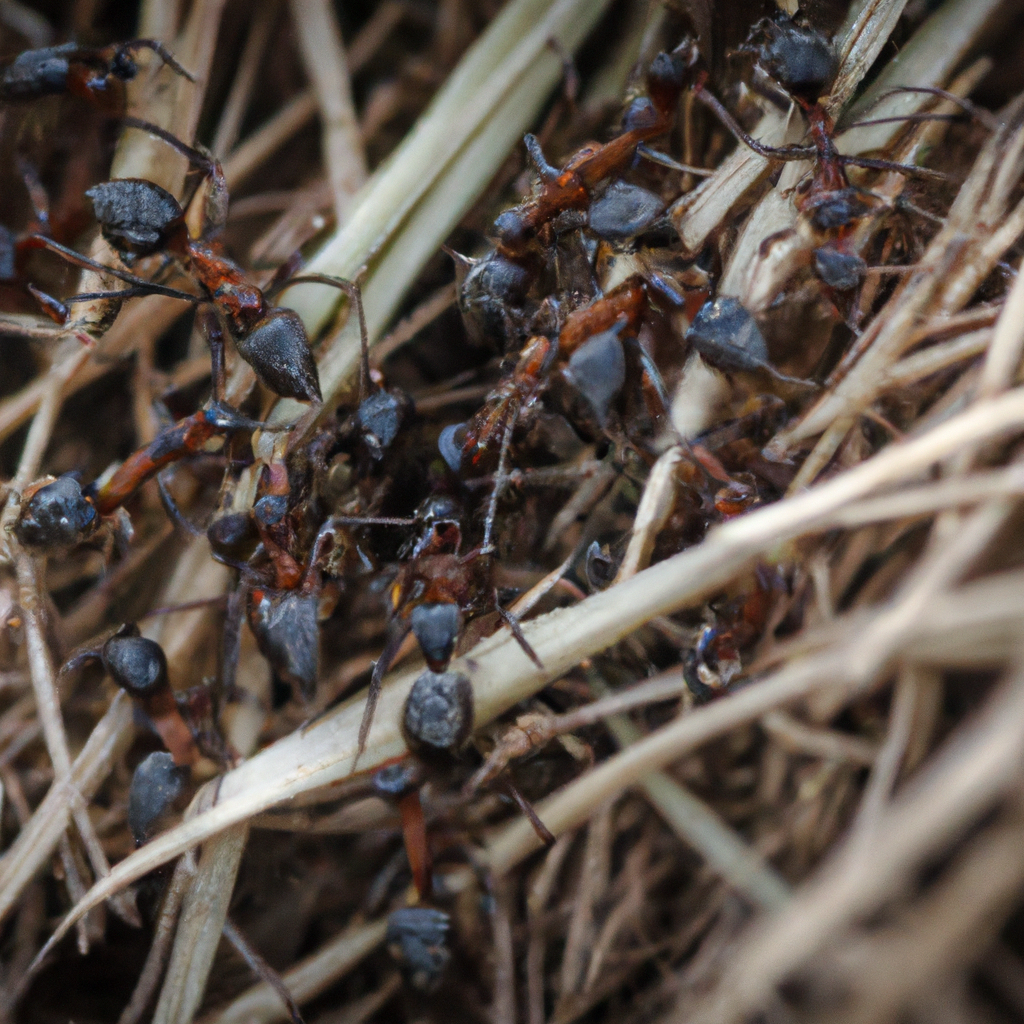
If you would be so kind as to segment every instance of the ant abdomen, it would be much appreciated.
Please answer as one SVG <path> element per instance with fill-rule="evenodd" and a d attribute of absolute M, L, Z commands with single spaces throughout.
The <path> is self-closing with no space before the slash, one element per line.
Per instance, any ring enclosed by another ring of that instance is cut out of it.
<path fill-rule="evenodd" d="M 295 688 L 303 699 L 308 702 L 315 696 L 319 672 L 319 635 L 318 616 L 319 602 L 316 594 L 299 591 L 271 592 L 258 590 L 252 592 L 249 608 L 249 623 L 260 651 L 280 678 Z"/>
<path fill-rule="evenodd" d="M 234 338 L 237 351 L 253 369 L 261 382 L 276 394 L 301 401 L 320 402 L 322 398 L 317 369 L 303 324 L 297 313 L 290 309 L 278 308 L 268 312 L 264 319 L 251 332 Z"/>

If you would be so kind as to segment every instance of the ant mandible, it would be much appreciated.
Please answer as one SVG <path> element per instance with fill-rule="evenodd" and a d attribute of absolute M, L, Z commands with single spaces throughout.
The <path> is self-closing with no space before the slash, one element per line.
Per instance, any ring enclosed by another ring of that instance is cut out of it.
<path fill-rule="evenodd" d="M 175 58 L 162 42 L 151 39 L 137 39 L 100 48 L 86 47 L 72 43 L 22 52 L 0 72 L 0 100 L 11 102 L 31 101 L 45 96 L 69 94 L 81 97 L 105 114 L 117 117 L 124 113 L 125 98 L 124 85 L 139 74 L 134 52 L 140 49 L 149 49 L 176 73 L 194 83 L 195 79 Z"/>

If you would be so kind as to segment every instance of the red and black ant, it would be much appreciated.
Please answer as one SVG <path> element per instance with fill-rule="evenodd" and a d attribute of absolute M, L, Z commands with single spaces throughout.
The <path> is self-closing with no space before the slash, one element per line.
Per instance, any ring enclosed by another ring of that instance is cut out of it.
<path fill-rule="evenodd" d="M 226 185 L 219 162 L 154 125 L 129 117 L 123 123 L 152 133 L 189 158 L 203 172 L 210 184 L 205 204 L 203 232 L 198 240 L 190 237 L 182 204 L 160 186 L 144 179 L 116 179 L 88 190 L 104 238 L 129 265 L 140 258 L 159 255 L 175 259 L 200 287 L 202 295 L 193 295 L 99 264 L 41 237 L 34 244 L 53 250 L 78 265 L 108 273 L 134 286 L 123 292 L 78 294 L 68 301 L 78 302 L 100 298 L 118 299 L 148 293 L 167 295 L 196 304 L 209 303 L 214 311 L 203 320 L 213 359 L 213 399 L 223 396 L 225 373 L 223 339 L 218 320 L 223 320 L 239 354 L 253 368 L 261 382 L 277 395 L 313 402 L 322 401 L 317 368 L 303 323 L 295 311 L 270 304 L 266 292 L 250 281 L 241 267 L 222 253 L 213 238 L 225 223 L 228 200 Z M 350 281 L 313 273 L 275 282 L 274 289 L 297 283 L 320 283 L 343 290 L 354 304 L 360 302 L 357 288 Z"/>
<path fill-rule="evenodd" d="M 818 32 L 783 16 L 758 22 L 741 51 L 755 53 L 756 66 L 796 102 L 807 118 L 812 144 L 770 147 L 751 137 L 706 86 L 707 72 L 700 72 L 691 90 L 708 106 L 736 138 L 766 159 L 789 161 L 814 160 L 814 174 L 796 203 L 818 241 L 814 262 L 816 272 L 825 283 L 842 292 L 856 286 L 866 267 L 857 253 L 847 251 L 844 244 L 856 223 L 869 211 L 865 190 L 852 186 L 844 169 L 848 166 L 942 179 L 947 176 L 929 169 L 886 160 L 841 154 L 834 143 L 834 122 L 820 99 L 836 74 L 836 58 L 828 41 Z"/>
<path fill-rule="evenodd" d="M 138 75 L 138 66 L 133 56 L 139 49 L 149 49 L 176 73 L 194 83 L 195 79 L 175 58 L 162 42 L 151 39 L 137 39 L 100 48 L 87 47 L 72 43 L 22 52 L 0 72 L 0 101 L 15 102 L 32 101 L 46 96 L 69 94 L 81 97 L 105 114 L 118 117 L 124 113 L 125 101 L 124 85 Z"/>
<path fill-rule="evenodd" d="M 621 133 L 605 144 L 582 146 L 560 170 L 548 164 L 535 137 L 528 134 L 524 140 L 529 157 L 541 180 L 539 190 L 524 202 L 500 214 L 494 224 L 495 249 L 477 261 L 456 255 L 459 284 L 459 305 L 471 341 L 496 343 L 503 352 L 541 326 L 535 321 L 541 308 L 528 296 L 543 263 L 535 248 L 548 246 L 559 232 L 586 225 L 598 237 L 615 240 L 635 236 L 656 221 L 665 208 L 659 197 L 641 187 L 616 181 L 597 196 L 600 183 L 628 168 L 639 153 L 654 159 L 662 159 L 644 145 L 670 129 L 676 105 L 698 56 L 693 44 L 685 43 L 671 54 L 661 53 L 653 61 L 647 76 L 648 96 L 634 99 L 623 117 Z"/>

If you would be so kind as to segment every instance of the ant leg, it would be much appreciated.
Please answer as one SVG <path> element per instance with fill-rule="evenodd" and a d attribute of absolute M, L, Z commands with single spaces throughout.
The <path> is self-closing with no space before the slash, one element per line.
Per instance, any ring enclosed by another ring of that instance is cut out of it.
<path fill-rule="evenodd" d="M 506 471 L 507 459 L 512 433 L 518 417 L 518 405 L 513 408 L 503 434 L 497 469 L 494 474 L 494 483 L 486 514 L 484 536 L 480 554 L 494 554 L 495 547 L 492 541 L 493 526 L 496 514 L 498 500 L 508 479 Z"/>
<path fill-rule="evenodd" d="M 248 942 L 230 919 L 226 917 L 221 932 L 239 954 L 257 979 L 266 983 L 275 993 L 284 1005 L 292 1024 L 305 1024 L 300 1009 L 294 997 L 281 977 Z"/>
<path fill-rule="evenodd" d="M 716 173 L 712 170 L 680 163 L 667 155 L 649 147 L 644 143 L 639 143 L 636 150 L 638 155 L 660 165 L 679 172 L 690 174 L 699 177 L 709 177 Z"/>
<path fill-rule="evenodd" d="M 547 182 L 556 180 L 559 175 L 559 170 L 548 163 L 543 154 L 539 141 L 534 134 L 526 133 L 523 140 L 531 163 L 539 175 L 542 181 Z"/>
<path fill-rule="evenodd" d="M 135 50 L 144 48 L 152 51 L 168 66 L 174 71 L 191 82 L 196 82 L 195 76 L 184 68 L 165 45 L 158 40 L 146 38 L 134 40 L 123 44 L 117 48 L 117 52 L 131 52 Z"/>
<path fill-rule="evenodd" d="M 538 837 L 545 846 L 549 847 L 555 844 L 556 838 L 543 823 L 530 803 L 509 779 L 504 779 L 501 784 L 507 795 L 513 800 L 530 823 Z"/>
<path fill-rule="evenodd" d="M 16 165 L 27 190 L 36 220 L 40 226 L 40 232 L 48 235 L 50 228 L 49 198 L 43 186 L 36 167 L 27 157 L 20 154 L 16 158 Z"/>
<path fill-rule="evenodd" d="M 773 147 L 765 145 L 747 134 L 731 114 L 712 93 L 705 89 L 702 83 L 698 82 L 693 88 L 694 93 L 719 119 L 732 134 L 756 153 L 766 158 L 787 161 L 793 161 L 813 159 L 818 155 L 815 146 L 797 146 Z"/>
<path fill-rule="evenodd" d="M 887 91 L 881 98 L 887 97 L 902 92 L 925 94 L 932 95 L 958 106 L 963 111 L 978 121 L 991 131 L 997 131 L 1002 125 L 992 113 L 964 98 L 941 88 L 924 86 L 900 86 Z"/>
<path fill-rule="evenodd" d="M 892 171 L 912 176 L 927 178 L 949 182 L 954 180 L 950 175 L 932 169 L 890 161 L 843 155 L 838 155 L 837 159 L 841 164 L 855 166 L 875 170 Z"/>
<path fill-rule="evenodd" d="M 196 527 L 179 509 L 167 485 L 165 472 L 159 472 L 156 476 L 157 485 L 163 506 L 172 522 L 187 534 L 194 537 L 205 536 L 205 532 Z"/>
<path fill-rule="evenodd" d="M 125 271 L 119 270 L 89 258 L 41 234 L 32 234 L 22 241 L 26 248 L 45 249 L 60 255 L 69 263 L 80 268 L 94 270 L 111 276 L 142 289 L 134 294 L 153 294 L 162 295 L 195 304 L 207 301 L 198 296 L 151 282 Z"/>
<path fill-rule="evenodd" d="M 223 400 L 226 384 L 225 347 L 223 332 L 218 316 L 214 310 L 205 310 L 200 315 L 199 326 L 206 339 L 211 355 L 211 400 L 218 403 Z"/>
<path fill-rule="evenodd" d="M 494 600 L 495 608 L 501 618 L 509 628 L 512 634 L 526 655 L 540 670 L 545 671 L 545 666 L 524 635 L 518 617 L 508 610 L 502 607 L 500 603 L 497 588 L 494 592 Z"/>
<path fill-rule="evenodd" d="M 371 382 L 369 356 L 369 338 L 362 299 L 361 284 L 366 268 L 361 268 L 354 281 L 338 277 L 316 273 L 299 275 L 281 283 L 281 288 L 302 283 L 318 283 L 337 288 L 347 295 L 356 311 L 360 330 L 361 357 L 360 368 L 360 402 L 368 396 Z"/>
<path fill-rule="evenodd" d="M 204 149 L 189 145 L 168 131 L 148 121 L 128 115 L 120 118 L 122 125 L 146 132 L 160 139 L 187 158 L 192 164 L 200 169 L 211 182 L 210 195 L 206 198 L 202 239 L 207 239 L 218 232 L 225 226 L 229 202 L 228 189 L 221 162 Z"/>
<path fill-rule="evenodd" d="M 368 690 L 366 702 L 358 733 L 357 746 L 352 767 L 353 771 L 364 750 L 381 691 L 383 678 L 403 643 L 411 628 L 407 622 L 399 620 L 392 624 L 384 649 L 374 665 Z"/>

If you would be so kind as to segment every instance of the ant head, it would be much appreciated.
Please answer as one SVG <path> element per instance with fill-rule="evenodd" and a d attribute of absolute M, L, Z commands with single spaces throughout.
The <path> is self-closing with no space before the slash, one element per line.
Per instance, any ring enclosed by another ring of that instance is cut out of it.
<path fill-rule="evenodd" d="M 23 506 L 14 530 L 19 541 L 26 545 L 47 548 L 68 547 L 79 542 L 89 535 L 99 522 L 96 509 L 85 496 L 77 479 L 68 473 L 35 490 Z"/>
<path fill-rule="evenodd" d="M 104 239 L 123 256 L 146 256 L 169 249 L 183 252 L 187 244 L 187 236 L 182 208 L 174 196 L 157 184 L 143 179 L 118 179 L 97 185 L 84 193 L 91 199 Z"/>
<path fill-rule="evenodd" d="M 845 188 L 835 191 L 829 191 L 816 195 L 812 193 L 806 200 L 800 203 L 801 212 L 807 216 L 811 227 L 820 233 L 827 233 L 849 226 L 866 214 L 869 208 L 854 188 Z"/>
<path fill-rule="evenodd" d="M 109 66 L 109 73 L 116 78 L 125 82 L 133 80 L 138 75 L 138 66 L 133 57 L 130 50 L 126 47 L 121 47 L 114 50 Z"/>
<path fill-rule="evenodd" d="M 473 693 L 469 679 L 459 672 L 437 673 L 429 670 L 418 676 L 406 701 L 402 720 L 403 733 L 410 750 L 423 756 L 450 754 L 456 752 L 468 739 L 473 727 Z"/>
<path fill-rule="evenodd" d="M 462 619 L 458 606 L 452 603 L 429 603 L 418 605 L 412 609 L 410 619 L 411 627 L 430 668 L 435 671 L 442 671 L 449 661 L 460 631 Z"/>
<path fill-rule="evenodd" d="M 251 515 L 247 512 L 238 512 L 225 515 L 214 521 L 206 531 L 214 559 L 232 564 L 247 562 L 254 552 L 260 539 Z"/>
<path fill-rule="evenodd" d="M 814 253 L 814 270 L 819 279 L 829 286 L 839 291 L 850 291 L 859 285 L 866 271 L 866 263 L 861 257 L 853 253 L 845 253 L 832 246 L 827 245 L 816 249 Z"/>
<path fill-rule="evenodd" d="M 319 671 L 318 595 L 300 591 L 276 592 L 252 591 L 249 610 L 249 623 L 261 652 L 279 677 L 297 689 L 303 700 L 310 701 L 315 695 Z"/>
<path fill-rule="evenodd" d="M 146 698 L 161 690 L 169 687 L 168 671 L 166 657 L 161 647 L 153 640 L 126 632 L 122 632 L 110 638 L 104 645 L 101 655 L 104 666 L 119 686 L 134 697 Z"/>
<path fill-rule="evenodd" d="M 521 324 L 525 317 L 528 292 L 535 275 L 532 269 L 493 249 L 484 257 L 474 262 L 465 275 L 459 287 L 459 306 L 470 342 L 481 345 L 496 345 L 504 353 L 518 342 Z M 496 221 L 496 226 L 508 224 L 513 235 L 516 231 L 515 225 L 521 223 L 521 217 L 513 210 L 502 214 Z"/>
<path fill-rule="evenodd" d="M 527 223 L 521 211 L 514 208 L 504 212 L 497 217 L 493 226 L 494 236 L 498 245 L 508 252 L 513 254 L 523 252 L 535 233 Z"/>
<path fill-rule="evenodd" d="M 270 311 L 250 332 L 234 338 L 236 348 L 244 360 L 249 363 L 262 383 L 278 395 L 302 401 L 318 402 L 322 400 L 317 368 L 302 321 L 293 310 L 280 308 Z"/>
<path fill-rule="evenodd" d="M 133 775 L 129 793 L 127 820 L 136 846 L 141 846 L 153 836 L 160 819 L 179 797 L 187 784 L 189 773 L 189 766 L 176 766 L 172 754 L 164 751 L 158 751 L 150 754 L 139 764 Z"/>
<path fill-rule="evenodd" d="M 419 991 L 430 992 L 437 988 L 451 956 L 447 941 L 450 919 L 448 914 L 428 907 L 416 906 L 401 908 L 391 913 L 388 919 L 385 942 L 389 954 L 396 960 L 407 982 Z"/>
<path fill-rule="evenodd" d="M 813 102 L 826 91 L 836 72 L 836 59 L 831 46 L 824 36 L 816 30 L 798 24 L 788 18 L 781 17 L 777 20 L 765 19 L 755 27 L 752 38 L 759 35 L 764 40 L 760 47 L 748 44 L 740 49 L 757 53 L 757 62 L 761 69 L 795 97 L 806 102 Z"/>
<path fill-rule="evenodd" d="M 589 228 L 600 238 L 614 242 L 623 242 L 634 238 L 650 228 L 663 214 L 665 205 L 660 196 L 640 186 L 617 180 L 607 188 L 598 200 L 592 203 L 588 213 Z"/>

